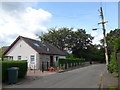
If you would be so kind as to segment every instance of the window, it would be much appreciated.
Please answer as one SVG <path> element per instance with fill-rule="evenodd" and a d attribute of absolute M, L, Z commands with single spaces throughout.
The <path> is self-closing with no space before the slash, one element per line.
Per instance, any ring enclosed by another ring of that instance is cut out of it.
<path fill-rule="evenodd" d="M 31 55 L 30 58 L 31 62 L 35 61 L 35 59 L 34 55 Z"/>
<path fill-rule="evenodd" d="M 45 48 L 46 45 L 43 43 L 42 44 Z"/>
<path fill-rule="evenodd" d="M 38 47 L 40 46 L 36 43 L 33 44 Z"/>
<path fill-rule="evenodd" d="M 8 60 L 13 60 L 13 56 L 8 56 Z"/>
<path fill-rule="evenodd" d="M 18 60 L 21 60 L 21 56 L 18 56 Z"/>
<path fill-rule="evenodd" d="M 58 57 L 56 57 L 56 61 L 58 61 Z"/>

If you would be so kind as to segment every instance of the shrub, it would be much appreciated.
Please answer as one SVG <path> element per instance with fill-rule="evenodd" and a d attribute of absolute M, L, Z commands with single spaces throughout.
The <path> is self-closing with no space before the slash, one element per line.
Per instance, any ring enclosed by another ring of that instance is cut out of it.
<path fill-rule="evenodd" d="M 118 63 L 117 56 L 117 52 L 120 51 L 120 37 L 118 38 L 113 41 L 114 45 L 113 46 L 114 48 L 112 54 L 111 53 L 110 64 L 108 65 L 108 69 L 110 73 L 115 73 L 113 72 L 118 73 Z"/>
<path fill-rule="evenodd" d="M 65 58 L 60 58 L 59 61 L 59 65 L 62 64 L 60 65 L 67 64 L 68 63 L 70 67 L 71 62 L 72 63 L 80 63 L 85 62 L 85 59 L 81 58 L 67 58 L 63 59 Z"/>
<path fill-rule="evenodd" d="M 22 78 L 26 75 L 27 71 L 27 61 L 1 61 L 2 63 L 2 81 L 7 81 L 8 79 L 8 73 L 7 69 L 13 67 L 19 67 L 18 76 L 18 78 Z"/>
<path fill-rule="evenodd" d="M 108 64 L 108 69 L 110 73 L 115 73 L 113 72 L 118 73 L 118 62 L 116 57 L 116 53 L 114 51 L 111 56 L 111 60 L 109 66 Z"/>

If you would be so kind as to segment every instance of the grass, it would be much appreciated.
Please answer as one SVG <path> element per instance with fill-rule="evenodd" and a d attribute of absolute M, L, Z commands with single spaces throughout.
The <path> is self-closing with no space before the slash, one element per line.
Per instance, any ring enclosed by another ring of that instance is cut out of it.
<path fill-rule="evenodd" d="M 118 87 L 114 85 L 109 85 L 108 88 L 110 90 L 118 90 Z"/>

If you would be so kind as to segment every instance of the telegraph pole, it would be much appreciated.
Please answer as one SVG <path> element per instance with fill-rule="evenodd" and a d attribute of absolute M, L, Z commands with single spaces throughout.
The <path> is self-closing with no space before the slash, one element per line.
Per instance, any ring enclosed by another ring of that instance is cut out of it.
<path fill-rule="evenodd" d="M 107 23 L 107 21 L 104 21 L 104 17 L 102 7 L 100 7 L 100 12 L 101 20 L 103 20 L 99 23 L 97 24 L 102 24 L 103 35 L 104 37 L 104 41 L 103 45 L 105 50 L 105 53 L 106 65 L 108 65 L 108 53 L 107 48 L 106 35 L 105 23 Z"/>

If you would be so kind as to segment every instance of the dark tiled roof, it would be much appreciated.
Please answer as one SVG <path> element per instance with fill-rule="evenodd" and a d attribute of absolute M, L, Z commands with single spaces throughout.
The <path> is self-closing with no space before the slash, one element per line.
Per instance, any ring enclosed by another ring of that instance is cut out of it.
<path fill-rule="evenodd" d="M 66 55 L 65 52 L 64 52 L 53 45 L 49 43 L 44 42 L 36 40 L 35 40 L 28 38 L 20 36 L 21 40 L 22 39 L 28 44 L 35 50 L 39 53 L 41 54 L 54 55 L 61 55 L 65 56 Z"/>

